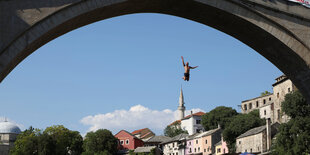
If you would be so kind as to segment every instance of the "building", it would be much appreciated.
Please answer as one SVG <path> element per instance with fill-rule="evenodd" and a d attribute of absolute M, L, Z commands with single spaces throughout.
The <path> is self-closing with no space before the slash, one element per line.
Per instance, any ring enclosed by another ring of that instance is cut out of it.
<path fill-rule="evenodd" d="M 193 139 L 192 144 L 193 142 L 192 147 L 193 149 L 190 154 L 198 154 L 205 155 L 214 154 L 215 152 L 215 144 L 221 141 L 221 138 L 222 130 L 219 128 L 215 129 L 213 129 L 208 131 L 197 134 Z"/>
<path fill-rule="evenodd" d="M 201 123 L 201 117 L 206 113 L 202 112 L 198 112 L 193 114 L 191 111 L 191 114 L 184 117 L 185 106 L 184 105 L 184 98 L 182 88 L 181 88 L 179 100 L 178 110 L 177 111 L 179 120 L 174 121 L 174 122 L 169 125 L 170 126 L 174 125 L 175 127 L 180 128 L 184 130 L 188 131 L 188 134 L 191 135 L 198 132 L 203 131 L 204 131 L 204 129 Z"/>
<path fill-rule="evenodd" d="M 183 155 L 185 154 L 186 142 L 186 137 L 189 135 L 187 134 L 181 133 L 183 134 L 180 134 L 174 137 L 170 140 L 166 141 L 160 144 L 163 145 L 163 154 L 166 155 Z"/>
<path fill-rule="evenodd" d="M 220 155 L 229 153 L 229 148 L 228 150 L 227 144 L 223 139 L 223 135 L 221 138 L 221 141 L 215 144 L 215 155 Z"/>
<path fill-rule="evenodd" d="M 150 129 L 146 128 L 142 129 L 141 129 L 133 131 L 131 134 L 140 139 L 144 141 L 146 141 L 155 136 L 155 135 Z"/>
<path fill-rule="evenodd" d="M 160 149 L 155 146 L 145 146 L 143 147 L 137 147 L 134 151 L 134 153 L 142 153 L 149 154 L 153 151 L 151 150 L 154 150 L 154 154 L 151 155 L 161 155 L 161 153 Z"/>
<path fill-rule="evenodd" d="M 248 113 L 256 109 L 261 109 L 259 108 L 266 106 L 264 105 L 269 105 L 273 103 L 274 101 L 274 96 L 275 95 L 272 94 L 268 95 L 262 96 L 247 100 L 243 101 L 242 100 L 241 107 L 242 113 Z"/>
<path fill-rule="evenodd" d="M 281 76 L 275 79 L 277 81 L 271 86 L 273 86 L 274 98 L 275 98 L 274 103 L 274 117 L 272 121 L 272 122 L 276 122 L 283 123 L 288 122 L 289 118 L 287 115 L 281 115 L 282 110 L 281 109 L 281 103 L 284 101 L 285 97 L 286 94 L 297 90 L 296 86 L 295 86 L 289 78 L 284 75 Z"/>
<path fill-rule="evenodd" d="M 190 135 L 204 131 L 203 125 L 201 123 L 202 115 L 206 114 L 203 112 L 198 112 L 196 113 L 192 113 L 189 115 L 185 117 L 181 120 L 181 128 L 188 131 L 189 136 Z"/>
<path fill-rule="evenodd" d="M 196 133 L 192 135 L 191 135 L 186 138 L 186 143 L 185 154 L 192 154 L 194 151 L 193 152 L 194 148 L 194 138 L 200 133 Z"/>
<path fill-rule="evenodd" d="M 266 120 L 266 125 L 258 127 L 251 129 L 237 137 L 236 140 L 236 151 L 237 153 L 246 152 L 255 153 L 255 154 L 268 152 L 269 151 L 271 146 L 271 142 L 272 138 L 276 135 L 278 128 L 279 124 L 278 122 L 271 124 L 271 120 L 269 119 Z"/>
<path fill-rule="evenodd" d="M 161 150 L 163 149 L 161 143 L 163 143 L 163 142 L 171 140 L 171 138 L 166 136 L 155 136 L 153 137 L 148 140 L 144 142 L 144 146 L 155 146 Z"/>
<path fill-rule="evenodd" d="M 13 123 L 6 121 L 2 122 L 0 122 L 0 154 L 3 155 L 9 155 L 10 147 L 11 149 L 14 145 L 15 140 L 16 141 L 18 134 L 22 133 L 21 132 L 20 128 L 16 125 Z"/>
<path fill-rule="evenodd" d="M 281 76 L 275 79 L 277 81 L 272 85 L 273 87 L 273 94 L 263 96 L 243 101 L 242 100 L 241 107 L 242 113 L 248 113 L 256 109 L 260 110 L 260 117 L 265 119 L 270 118 L 271 122 L 273 123 L 277 122 L 281 123 L 286 122 L 290 119 L 289 118 L 288 116 L 284 114 L 282 116 L 281 111 L 281 102 L 283 102 L 286 94 L 291 92 L 297 90 L 297 89 L 289 78 L 284 75 Z"/>
<path fill-rule="evenodd" d="M 179 105 L 177 110 L 178 112 L 178 120 L 182 120 L 184 118 L 185 112 L 184 100 L 182 88 L 181 88 L 180 92 L 179 101 Z"/>
<path fill-rule="evenodd" d="M 118 151 L 119 150 L 133 150 L 144 145 L 144 142 L 143 141 L 132 134 L 124 130 L 122 130 L 118 132 L 115 136 L 119 141 Z"/>

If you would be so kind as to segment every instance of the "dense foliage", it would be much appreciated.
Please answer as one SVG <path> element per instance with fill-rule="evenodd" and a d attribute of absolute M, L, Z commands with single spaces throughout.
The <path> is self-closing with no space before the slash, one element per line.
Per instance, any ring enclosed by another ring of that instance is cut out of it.
<path fill-rule="evenodd" d="M 217 128 L 219 123 L 222 129 L 225 129 L 226 127 L 231 121 L 233 117 L 234 116 L 238 115 L 237 111 L 234 109 L 230 107 L 219 106 L 207 113 L 202 116 L 202 124 L 204 128 L 206 131 Z"/>
<path fill-rule="evenodd" d="M 310 153 L 310 106 L 300 92 L 296 91 L 297 92 L 290 93 L 285 96 L 285 100 L 282 104 L 282 111 L 286 114 L 291 117 L 288 123 L 284 123 L 280 125 L 278 134 L 276 135 L 276 139 L 272 147 L 272 154 L 281 154 L 285 155 L 298 154 L 305 155 Z"/>
<path fill-rule="evenodd" d="M 83 150 L 82 147 L 83 140 L 78 131 L 72 131 L 60 125 L 56 126 L 48 127 L 43 133 L 40 129 L 35 129 L 31 127 L 20 134 L 15 142 L 15 147 L 11 150 L 11 154 L 15 155 L 23 155 L 32 154 L 36 155 L 43 154 L 55 154 L 62 155 L 73 154 L 71 155 L 81 154 Z"/>
<path fill-rule="evenodd" d="M 30 155 L 28 154 L 36 155 L 47 155 L 51 154 L 64 155 L 81 155 L 79 154 L 88 155 L 108 155 L 115 154 L 117 151 L 118 140 L 114 137 L 110 131 L 105 129 L 100 129 L 95 132 L 91 132 L 87 133 L 84 142 L 82 137 L 79 132 L 70 130 L 61 125 L 54 126 L 48 127 L 43 131 L 31 127 L 19 134 L 15 142 L 15 146 L 11 149 L 10 153 L 13 155 Z"/>
<path fill-rule="evenodd" d="M 240 114 L 233 117 L 229 125 L 227 126 L 226 127 L 223 132 L 223 137 L 225 141 L 226 141 L 230 152 L 235 152 L 235 148 L 236 138 L 247 131 L 253 128 L 261 126 L 265 124 L 265 120 L 260 118 L 259 115 L 259 111 L 257 110 L 255 110 L 247 114 Z"/>
<path fill-rule="evenodd" d="M 169 137 L 173 137 L 178 135 L 182 133 L 187 133 L 187 134 L 189 133 L 185 130 L 181 128 L 180 122 L 176 122 L 172 124 L 167 126 L 164 130 L 164 135 Z"/>
<path fill-rule="evenodd" d="M 117 151 L 118 141 L 110 131 L 106 129 L 100 129 L 95 132 L 88 132 L 85 138 L 84 142 L 83 147 L 85 151 L 83 154 L 84 155 L 103 155 L 116 154 Z"/>

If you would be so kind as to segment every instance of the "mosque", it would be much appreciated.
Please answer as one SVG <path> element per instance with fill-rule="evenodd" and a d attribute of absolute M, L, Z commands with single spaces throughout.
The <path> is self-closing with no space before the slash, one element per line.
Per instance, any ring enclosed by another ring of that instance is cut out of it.
<path fill-rule="evenodd" d="M 9 155 L 10 147 L 11 149 L 14 145 L 14 143 L 17 138 L 18 134 L 22 133 L 21 132 L 20 128 L 15 124 L 7 121 L 8 120 L 4 120 L 6 121 L 0 122 L 0 155 Z"/>

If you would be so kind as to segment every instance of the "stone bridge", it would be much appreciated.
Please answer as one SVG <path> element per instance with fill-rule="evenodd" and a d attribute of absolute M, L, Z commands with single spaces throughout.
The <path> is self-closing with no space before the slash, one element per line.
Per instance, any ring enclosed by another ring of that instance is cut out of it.
<path fill-rule="evenodd" d="M 80 27 L 97 21 L 121 15 L 137 13 L 159 13 L 172 15 L 185 18 L 194 21 L 207 25 L 232 36 L 249 46 L 259 53 L 271 62 L 290 78 L 297 87 L 305 96 L 310 102 L 310 9 L 286 0 L 0 0 L 0 82 L 4 79 L 16 65 L 37 49 L 55 38 Z"/>

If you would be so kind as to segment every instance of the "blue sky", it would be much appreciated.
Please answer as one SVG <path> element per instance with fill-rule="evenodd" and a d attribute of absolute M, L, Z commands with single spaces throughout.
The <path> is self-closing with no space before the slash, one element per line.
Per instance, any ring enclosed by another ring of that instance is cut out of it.
<path fill-rule="evenodd" d="M 53 40 L 36 51 L 17 66 L 0 84 L 1 111 L 0 116 L 5 117 L 21 125 L 23 130 L 31 125 L 36 128 L 44 129 L 48 126 L 62 124 L 69 129 L 80 131 L 83 135 L 88 131 L 100 128 L 107 128 L 115 133 L 121 128 L 130 131 L 146 127 L 160 134 L 167 123 L 173 120 L 173 116 L 178 104 L 179 91 L 182 84 L 184 90 L 185 104 L 187 110 L 196 109 L 207 111 L 211 110 L 217 106 L 227 106 L 232 107 L 240 111 L 237 106 L 243 100 L 256 97 L 266 90 L 272 92 L 272 85 L 276 77 L 282 74 L 273 64 L 246 45 L 232 37 L 210 27 L 182 18 L 160 14 L 132 14 L 113 18 L 94 23 L 75 30 Z M 185 61 L 189 61 L 192 66 L 200 66 L 191 72 L 191 78 L 189 82 L 185 82 L 181 79 L 183 75 L 183 70 L 180 56 L 184 56 Z"/>

